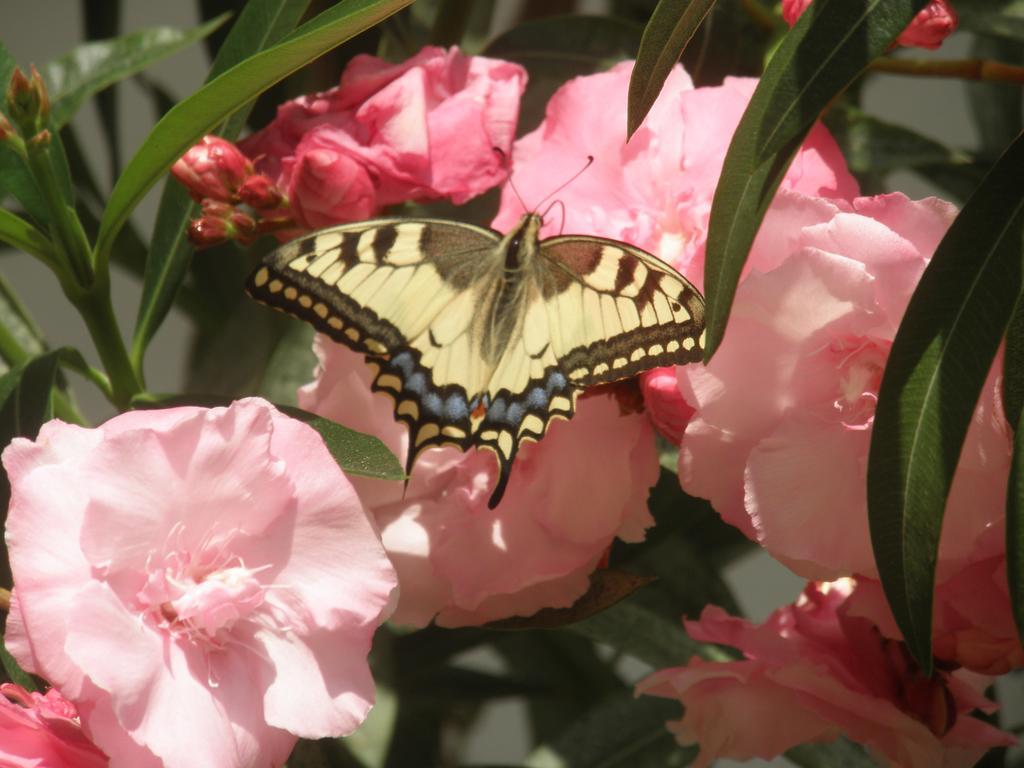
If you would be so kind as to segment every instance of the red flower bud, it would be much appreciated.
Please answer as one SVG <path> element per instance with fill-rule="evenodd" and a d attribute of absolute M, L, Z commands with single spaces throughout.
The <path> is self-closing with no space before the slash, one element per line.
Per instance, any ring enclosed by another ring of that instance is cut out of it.
<path fill-rule="evenodd" d="M 207 247 L 223 243 L 229 240 L 236 240 L 246 245 L 254 241 L 258 235 L 257 225 L 253 218 L 235 208 L 229 204 L 214 200 L 207 199 L 202 202 L 202 216 L 192 221 L 189 228 L 189 240 L 197 247 Z"/>
<path fill-rule="evenodd" d="M 190 222 L 188 233 L 188 238 L 191 243 L 198 248 L 204 248 L 220 244 L 228 240 L 227 222 L 222 219 L 201 217 Z"/>
<path fill-rule="evenodd" d="M 253 172 L 253 166 L 246 156 L 232 143 L 217 136 L 208 135 L 190 149 L 174 165 L 171 170 L 175 178 L 187 188 L 194 200 L 201 201 L 208 198 L 225 202 L 238 202 L 238 189 Z"/>
<path fill-rule="evenodd" d="M 238 198 L 244 203 L 258 210 L 270 210 L 280 207 L 284 200 L 284 196 L 271 179 L 265 175 L 257 173 L 248 177 L 238 190 Z"/>
<path fill-rule="evenodd" d="M 939 47 L 945 38 L 958 27 L 958 17 L 949 0 L 931 0 L 913 19 L 896 40 L 897 45 L 934 49 Z M 810 4 L 812 0 L 782 0 L 782 13 L 785 20 L 791 27 Z"/>
<path fill-rule="evenodd" d="M 4 142 L 15 135 L 15 130 L 7 118 L 2 114 L 0 114 L 0 142 Z"/>

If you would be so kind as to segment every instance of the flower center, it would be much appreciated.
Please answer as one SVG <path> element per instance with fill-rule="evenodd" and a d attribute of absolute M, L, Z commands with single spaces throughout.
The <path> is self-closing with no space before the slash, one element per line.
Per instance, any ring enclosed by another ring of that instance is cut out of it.
<path fill-rule="evenodd" d="M 836 366 L 839 374 L 839 395 L 832 403 L 843 425 L 852 430 L 867 430 L 873 422 L 879 389 L 889 349 L 890 343 L 862 337 L 835 339 L 830 345 L 829 350 L 837 360 Z"/>
<path fill-rule="evenodd" d="M 172 553 L 164 557 L 163 563 L 150 565 L 146 584 L 139 593 L 139 598 L 148 608 L 147 612 L 159 625 L 174 633 L 219 646 L 223 634 L 229 631 L 235 623 L 248 616 L 264 604 L 266 588 L 257 577 L 257 570 L 247 568 L 234 557 L 231 562 L 205 567 L 180 553 Z"/>

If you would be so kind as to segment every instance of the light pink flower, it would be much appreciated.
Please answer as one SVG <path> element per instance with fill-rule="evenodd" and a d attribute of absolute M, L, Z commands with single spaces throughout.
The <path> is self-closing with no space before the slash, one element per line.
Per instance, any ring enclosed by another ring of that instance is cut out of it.
<path fill-rule="evenodd" d="M 528 206 L 536 206 L 583 167 L 587 154 L 594 157 L 593 165 L 555 195 L 564 209 L 555 208 L 546 218 L 544 234 L 584 233 L 622 240 L 649 251 L 677 268 L 698 287 L 702 288 L 704 251 L 711 203 L 731 137 L 757 83 L 754 79 L 727 78 L 722 86 L 694 89 L 688 75 L 678 66 L 673 69 L 649 115 L 627 145 L 624 121 L 607 119 L 607 103 L 625 103 L 632 62 L 623 62 L 604 73 L 573 79 L 557 91 L 548 104 L 545 120 L 536 130 L 516 142 L 512 167 L 514 184 Z M 815 125 L 782 182 L 781 188 L 815 195 L 853 199 L 858 189 L 834 140 L 823 126 Z M 679 416 L 679 395 L 666 385 L 666 376 L 643 378 L 645 400 L 658 428 L 676 443 L 686 419 Z M 494 226 L 502 231 L 512 226 L 524 211 L 512 188 L 506 186 Z"/>
<path fill-rule="evenodd" d="M 344 70 L 339 87 L 281 104 L 275 121 L 240 144 L 244 152 L 285 191 L 302 225 L 311 228 L 368 217 L 385 206 L 410 200 L 447 197 L 459 205 L 505 179 L 504 166 L 494 147 L 509 151 L 514 137 L 520 98 L 526 83 L 526 72 L 517 64 L 429 46 L 397 66 L 367 55 L 356 56 Z"/>
<path fill-rule="evenodd" d="M 83 734 L 75 707 L 54 689 L 48 690 L 45 695 L 29 691 L 10 683 L 0 684 L 0 766 L 7 768 L 106 768 L 109 759 Z"/>
<path fill-rule="evenodd" d="M 951 205 L 935 199 L 914 202 L 899 194 L 857 199 L 851 204 L 783 192 L 768 212 L 739 285 L 724 342 L 709 365 L 677 368 L 684 400 L 697 410 L 687 425 L 680 455 L 680 480 L 688 493 L 709 499 L 721 515 L 802 576 L 819 579 L 851 574 L 878 576 L 869 540 L 866 506 L 866 462 L 878 388 L 891 343 L 909 297 L 933 251 L 956 212 Z M 979 536 L 1001 513 L 1010 452 L 1008 431 L 1000 410 L 994 373 L 986 386 L 967 439 L 945 518 L 940 579 L 953 572 L 971 553 Z"/>
<path fill-rule="evenodd" d="M 637 693 L 680 699 L 685 709 L 682 720 L 667 724 L 682 744 L 700 744 L 700 753 L 694 766 L 704 768 L 717 758 L 771 758 L 801 743 L 832 741 L 842 734 L 863 745 L 884 764 L 906 768 L 967 768 L 991 747 L 1015 744 L 1013 737 L 969 715 L 975 708 L 989 713 L 995 708 L 960 675 L 940 672 L 930 680 L 919 673 L 902 643 L 883 639 L 870 621 L 845 615 L 843 605 L 852 587 L 850 580 L 826 584 L 810 584 L 796 604 L 778 610 L 761 626 L 730 616 L 715 606 L 706 607 L 699 621 L 684 621 L 688 635 L 695 640 L 731 646 L 743 652 L 743 660 L 716 663 L 695 659 L 686 666 L 658 671 L 638 684 Z"/>
<path fill-rule="evenodd" d="M 388 611 L 396 577 L 358 497 L 315 431 L 256 398 L 215 409 L 189 407 L 125 413 L 92 430 L 52 421 L 44 425 L 36 442 L 17 438 L 2 455 L 13 489 L 6 531 L 15 588 L 7 646 L 22 666 L 53 681 L 77 706 L 86 732 L 110 757 L 112 767 L 221 768 L 282 764 L 298 736 L 314 738 L 349 734 L 365 717 L 373 702 L 373 683 L 366 660 L 373 632 Z"/>
<path fill-rule="evenodd" d="M 431 448 L 417 459 L 407 490 L 399 483 L 352 478 L 363 500 L 378 522 L 385 546 L 399 574 L 401 598 L 393 619 L 400 624 L 423 625 L 434 619 L 447 626 L 474 624 L 515 615 L 529 615 L 544 607 L 569 607 L 589 586 L 588 578 L 616 537 L 637 542 L 652 523 L 645 502 L 658 471 L 651 429 L 641 414 L 625 412 L 618 398 L 600 394 L 580 399 L 577 415 L 569 422 L 555 421 L 541 443 L 523 445 L 516 459 L 504 497 L 494 511 L 486 504 L 497 478 L 496 460 L 490 452 L 473 449 L 464 453 L 452 448 Z M 377 435 L 404 461 L 408 441 L 407 428 L 393 419 L 393 402 L 387 395 L 370 392 L 371 375 L 361 356 L 318 335 L 315 347 L 320 362 L 315 381 L 299 391 L 300 406 L 361 431 Z"/>
<path fill-rule="evenodd" d="M 904 31 L 899 35 L 896 41 L 898 45 L 931 49 L 938 48 L 941 44 L 958 26 L 958 16 L 949 0 L 931 0 L 914 18 Z M 810 5 L 813 0 L 782 0 L 782 12 L 784 20 L 791 26 L 795 24 L 797 20 Z"/>

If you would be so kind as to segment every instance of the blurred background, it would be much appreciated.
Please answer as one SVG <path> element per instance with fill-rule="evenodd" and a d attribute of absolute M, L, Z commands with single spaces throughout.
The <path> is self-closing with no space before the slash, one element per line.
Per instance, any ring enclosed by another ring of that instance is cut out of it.
<path fill-rule="evenodd" d="M 236 4 L 231 2 L 154 2 L 147 0 L 78 3 L 67 0 L 0 1 L 0 41 L 22 68 L 54 59 L 85 40 L 88 30 L 120 29 L 122 33 L 161 25 L 187 30 Z M 133 154 L 165 107 L 201 86 L 210 61 L 210 50 L 222 40 L 223 28 L 214 35 L 120 85 L 112 108 L 116 121 L 105 128 L 94 100 L 77 114 L 72 124 L 83 155 L 104 193 L 110 189 L 113 175 Z M 984 128 L 971 104 L 970 90 L 981 87 L 958 80 L 882 75 L 871 76 L 861 87 L 861 107 L 866 114 L 906 128 L 945 147 L 972 155 L 985 152 Z M 610 62 L 635 54 L 635 42 L 655 3 L 643 0 L 543 0 L 466 0 L 451 5 L 471 9 L 479 48 L 529 19 L 541 20 L 554 14 L 615 15 L 622 20 L 612 37 L 595 41 L 595 54 Z M 51 273 L 31 257 L 0 247 L 0 270 L 35 316 L 52 346 L 76 346 L 95 359 L 91 343 L 77 316 L 65 300 Z M 273 116 L 273 106 L 285 98 L 336 84 L 344 61 L 355 52 L 398 46 L 421 19 L 433 19 L 437 2 L 420 0 L 400 17 L 345 45 L 342 50 L 324 58 L 262 99 L 250 123 L 259 127 Z M 522 703 L 510 698 L 487 706 L 469 733 L 460 754 L 466 764 L 516 764 L 526 756 L 528 720 Z M 759 551 L 753 551 L 728 567 L 725 577 L 749 617 L 759 620 L 797 595 L 804 583 Z M 186 379 L 186 362 L 193 353 L 189 318 L 176 308 L 159 331 L 148 357 L 147 378 L 151 391 L 176 393 L 196 386 Z M 887 171 L 884 161 L 868 179 L 869 191 L 898 190 L 916 198 L 935 194 L 958 202 L 958 183 L 928 169 Z M 712 61 L 698 37 L 685 57 L 699 83 L 721 80 L 721 71 L 757 72 L 762 48 L 734 51 L 734 61 Z M 122 330 L 132 327 L 142 281 L 130 270 L 115 268 L 113 294 Z M 990 43 L 962 30 L 950 37 L 939 51 L 903 51 L 898 56 L 957 58 L 973 55 Z M 525 105 L 521 130 L 535 127 L 541 107 L 565 71 L 553 62 L 551 83 L 532 80 L 532 96 Z M 160 194 L 156 187 L 132 216 L 135 228 L 148 242 Z M 75 386 L 84 413 L 96 421 L 108 417 L 113 411 L 89 386 Z M 474 653 L 461 661 L 468 666 L 494 670 L 501 660 L 486 653 Z M 709 21 L 711 30 L 736 16 L 727 0 L 721 1 Z M 1004 722 L 1021 722 L 1024 708 L 1012 700 L 1006 703 Z M 647 670 L 641 665 L 627 666 L 625 673 L 637 678 Z M 116 135 L 116 156 L 112 157 L 104 131 Z M 515 38 L 507 38 L 505 48 L 515 58 Z M 783 759 L 749 765 L 791 765 Z M 218 258 L 213 252 L 203 252 L 196 259 Z M 108 16 L 120 7 L 120 20 Z"/>

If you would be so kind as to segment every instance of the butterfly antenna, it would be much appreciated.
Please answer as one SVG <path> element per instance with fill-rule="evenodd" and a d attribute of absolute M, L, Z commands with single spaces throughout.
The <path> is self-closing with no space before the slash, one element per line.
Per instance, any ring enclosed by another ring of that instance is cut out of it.
<path fill-rule="evenodd" d="M 559 235 L 561 235 L 565 227 L 566 215 L 566 210 L 564 202 L 559 199 L 556 199 L 548 206 L 540 216 L 542 221 L 546 220 L 548 214 L 556 205 L 560 207 L 561 211 L 561 220 L 558 231 Z"/>
<path fill-rule="evenodd" d="M 588 155 L 587 160 L 583 167 L 574 174 L 574 175 L 564 182 L 540 201 L 536 207 L 538 209 L 547 201 L 553 197 L 566 187 L 576 180 L 580 176 L 594 163 L 594 155 Z"/>
<path fill-rule="evenodd" d="M 502 149 L 493 145 L 492 150 L 499 158 L 506 171 L 506 181 L 521 205 L 524 211 L 528 211 L 532 210 L 527 205 L 515 186 L 512 177 L 512 172 L 510 159 Z"/>

